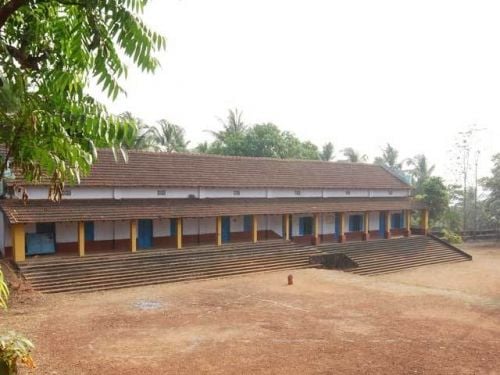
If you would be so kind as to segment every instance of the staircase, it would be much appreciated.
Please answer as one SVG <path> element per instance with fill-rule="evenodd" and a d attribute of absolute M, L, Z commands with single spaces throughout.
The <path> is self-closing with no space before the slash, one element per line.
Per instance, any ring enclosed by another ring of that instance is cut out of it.
<path fill-rule="evenodd" d="M 322 254 L 344 254 L 358 265 L 345 271 L 361 275 L 376 275 L 396 272 L 402 270 L 431 264 L 457 262 L 471 260 L 471 256 L 451 245 L 433 236 L 413 236 L 406 238 L 400 238 L 389 240 L 374 240 L 366 242 L 356 242 L 340 244 L 333 243 L 320 245 L 318 247 Z"/>
<path fill-rule="evenodd" d="M 242 243 L 226 244 L 221 247 L 211 245 L 201 246 L 179 250 L 143 250 L 136 253 L 126 253 L 98 255 L 90 255 L 82 258 L 49 256 L 31 259 L 18 265 L 21 273 L 34 289 L 46 293 L 75 292 L 86 292 L 174 282 L 213 278 L 266 271 L 316 267 L 310 260 L 326 254 L 344 254 L 348 262 L 343 264 L 359 266 L 345 270 L 360 275 L 374 275 L 395 272 L 409 268 L 438 263 L 463 261 L 472 259 L 468 254 L 434 237 L 413 236 L 408 238 L 400 238 L 389 240 L 376 240 L 345 243 L 327 243 L 316 246 L 305 246 L 282 240 L 271 240 L 255 243 Z"/>
<path fill-rule="evenodd" d="M 308 256 L 318 251 L 312 246 L 302 246 L 289 241 L 279 240 L 269 240 L 256 243 L 227 244 L 220 247 L 210 245 L 178 250 L 143 250 L 136 253 L 124 253 L 113 255 L 91 255 L 83 258 L 73 257 L 42 257 L 19 264 L 20 271 L 35 290 L 47 293 L 72 292 L 86 292 L 121 288 L 191 280 L 213 278 L 265 271 L 311 267 Z"/>

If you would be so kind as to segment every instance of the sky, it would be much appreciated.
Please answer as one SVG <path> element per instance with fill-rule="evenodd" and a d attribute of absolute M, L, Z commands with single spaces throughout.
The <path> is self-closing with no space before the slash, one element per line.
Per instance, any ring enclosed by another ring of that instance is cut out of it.
<path fill-rule="evenodd" d="M 381 148 L 388 142 L 399 150 L 402 158 L 424 153 L 436 167 L 436 173 L 454 183 L 456 158 L 453 149 L 458 133 L 474 125 L 480 130 L 474 136 L 474 145 L 479 151 L 478 173 L 480 177 L 489 173 L 491 156 L 500 150 L 500 1 L 424 0 L 415 1 L 399 0 L 302 0 L 152 0 L 147 5 L 143 18 L 146 24 L 167 38 L 167 49 L 158 55 L 162 66 L 153 76 L 131 68 L 124 86 L 128 94 L 108 104 L 113 113 L 128 111 L 150 123 L 163 118 L 184 127 L 192 146 L 212 138 L 205 130 L 221 128 L 218 118 L 225 118 L 229 108 L 239 108 L 247 124 L 270 122 L 320 146 L 329 141 L 334 143 L 337 159 L 342 159 L 341 149 L 351 146 L 372 158 L 381 154 Z"/>

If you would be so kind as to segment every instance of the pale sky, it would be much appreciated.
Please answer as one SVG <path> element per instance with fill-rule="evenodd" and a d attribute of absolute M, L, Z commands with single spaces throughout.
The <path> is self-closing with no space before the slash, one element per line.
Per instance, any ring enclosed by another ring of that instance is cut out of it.
<path fill-rule="evenodd" d="M 437 172 L 452 181 L 453 158 L 450 152 L 455 134 L 474 124 L 483 130 L 476 135 L 481 153 L 479 175 L 489 174 L 491 154 L 500 151 L 500 1 L 422 0 L 346 0 L 342 1 L 288 0 L 153 0 L 148 4 L 143 18 L 147 24 L 167 37 L 167 50 L 159 56 L 162 68 L 153 75 L 131 70 L 124 85 L 129 94 L 108 105 L 116 113 L 127 110 L 151 123 L 163 117 L 185 128 L 192 146 L 211 137 L 203 130 L 220 128 L 218 117 L 226 118 L 228 107 L 241 109 L 246 124 L 270 122 L 320 146 L 329 141 L 334 143 L 337 159 L 342 159 L 341 149 L 350 146 L 372 157 L 379 155 L 384 144 L 389 142 L 399 150 L 403 158 L 423 152 L 437 167 Z"/>

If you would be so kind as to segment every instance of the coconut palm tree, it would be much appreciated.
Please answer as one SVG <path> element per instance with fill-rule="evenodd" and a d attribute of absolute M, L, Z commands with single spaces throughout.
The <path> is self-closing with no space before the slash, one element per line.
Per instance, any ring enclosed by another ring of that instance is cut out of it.
<path fill-rule="evenodd" d="M 410 173 L 415 182 L 415 187 L 418 193 L 421 189 L 423 183 L 430 178 L 435 168 L 434 164 L 430 167 L 427 159 L 425 155 L 419 154 L 408 160 L 407 163 L 411 168 Z"/>
<path fill-rule="evenodd" d="M 136 135 L 132 142 L 123 146 L 126 148 L 132 150 L 145 150 L 152 151 L 156 150 L 154 140 L 151 133 L 150 126 L 148 125 L 141 119 L 133 116 L 134 115 L 130 112 L 127 111 L 120 114 L 119 117 L 124 120 L 128 121 L 136 125 Z"/>
<path fill-rule="evenodd" d="M 382 150 L 383 153 L 381 157 L 376 157 L 374 161 L 375 164 L 384 165 L 394 169 L 402 169 L 403 162 L 398 162 L 399 151 L 392 146 L 388 143 L 386 145 Z"/>
<path fill-rule="evenodd" d="M 162 119 L 157 122 L 160 127 L 153 126 L 148 128 L 155 146 L 159 151 L 172 152 L 181 152 L 186 151 L 189 141 L 185 141 L 185 132 L 183 128 L 164 119 Z"/>
<path fill-rule="evenodd" d="M 216 139 L 218 141 L 223 142 L 229 136 L 242 133 L 246 130 L 246 126 L 242 119 L 242 112 L 235 108 L 234 110 L 230 109 L 228 111 L 228 115 L 226 120 L 218 119 L 223 126 L 223 130 L 219 131 L 214 131 L 208 130 Z"/>
<path fill-rule="evenodd" d="M 348 159 L 346 161 L 354 163 L 363 162 L 367 162 L 368 158 L 367 154 L 362 154 L 351 147 L 349 147 L 342 150 L 343 155 Z"/>

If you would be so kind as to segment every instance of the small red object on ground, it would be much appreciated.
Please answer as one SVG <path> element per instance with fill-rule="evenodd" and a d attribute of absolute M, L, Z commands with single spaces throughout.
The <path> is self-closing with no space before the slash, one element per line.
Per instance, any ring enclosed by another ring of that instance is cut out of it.
<path fill-rule="evenodd" d="M 291 274 L 289 275 L 288 276 L 288 285 L 293 285 L 293 275 Z"/>

